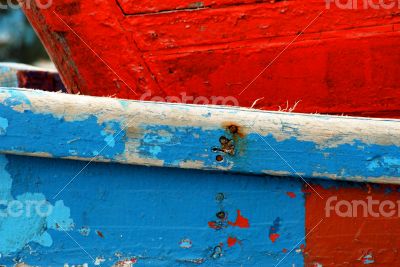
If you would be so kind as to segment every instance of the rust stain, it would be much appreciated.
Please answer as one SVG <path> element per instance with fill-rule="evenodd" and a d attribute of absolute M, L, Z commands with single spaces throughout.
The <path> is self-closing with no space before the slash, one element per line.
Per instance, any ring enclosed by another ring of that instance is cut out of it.
<path fill-rule="evenodd" d="M 235 144 L 234 140 L 228 139 L 227 137 L 223 136 L 221 136 L 219 140 L 221 147 L 220 151 L 226 153 L 226 154 L 235 155 Z"/>
<path fill-rule="evenodd" d="M 243 127 L 239 126 L 237 123 L 231 122 L 224 122 L 222 125 L 222 127 L 226 129 L 228 133 L 232 134 L 234 141 L 236 136 L 238 138 L 243 138 L 247 135 L 246 134 Z"/>

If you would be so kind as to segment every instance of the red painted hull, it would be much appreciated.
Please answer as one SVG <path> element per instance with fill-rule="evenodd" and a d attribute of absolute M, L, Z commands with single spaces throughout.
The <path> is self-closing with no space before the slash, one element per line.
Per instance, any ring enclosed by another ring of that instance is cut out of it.
<path fill-rule="evenodd" d="M 232 104 L 248 107 L 255 103 L 255 108 L 274 110 L 287 110 L 297 104 L 295 112 L 339 114 L 376 117 L 400 118 L 400 19 L 398 6 L 388 9 L 361 8 L 354 10 L 340 9 L 333 2 L 328 10 L 325 1 L 288 1 L 278 2 L 247 0 L 226 0 L 192 3 L 185 0 L 163 1 L 144 1 L 102 0 L 98 2 L 74 0 L 57 0 L 48 9 L 39 9 L 34 0 L 25 12 L 58 68 L 67 87 L 72 93 L 158 101 L 176 101 L 190 103 Z"/>

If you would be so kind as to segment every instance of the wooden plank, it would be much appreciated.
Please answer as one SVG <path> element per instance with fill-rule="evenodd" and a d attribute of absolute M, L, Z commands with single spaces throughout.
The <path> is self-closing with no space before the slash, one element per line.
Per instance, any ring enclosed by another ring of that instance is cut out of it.
<path fill-rule="evenodd" d="M 391 120 L 313 115 L 304 115 L 291 113 L 265 112 L 247 109 L 211 106 L 200 106 L 131 101 L 35 91 L 1 88 L 0 93 L 0 113 L 1 121 L 0 152 L 5 153 L 90 161 L 116 162 L 128 164 L 210 170 L 266 175 L 332 179 L 400 184 L 399 154 L 400 142 L 398 138 L 400 131 L 400 120 Z"/>
<path fill-rule="evenodd" d="M 177 11 L 146 15 L 126 15 L 115 0 L 103 0 L 94 5 L 89 1 L 75 0 L 56 1 L 48 9 L 41 9 L 34 1 L 25 13 L 38 33 L 71 92 L 99 96 L 113 96 L 121 98 L 155 100 L 177 99 L 191 103 L 201 98 L 211 103 L 213 97 L 234 98 L 241 107 L 251 107 L 257 99 L 256 108 L 270 110 L 288 109 L 297 103 L 296 112 L 355 115 L 359 116 L 400 118 L 400 107 L 398 99 L 400 95 L 400 62 L 397 50 L 400 38 L 399 26 L 400 20 L 399 11 L 397 7 L 385 8 L 343 8 L 341 1 L 275 1 L 218 8 L 209 8 L 192 11 Z M 123 5 L 146 5 L 147 1 L 126 1 Z M 167 5 L 175 1 L 153 2 Z M 383 1 L 373 0 L 369 4 Z"/>
<path fill-rule="evenodd" d="M 63 84 L 59 75 L 56 71 L 47 69 L 40 68 L 24 64 L 12 63 L 0 63 L 0 87 L 8 87 L 29 88 L 55 92 L 59 91 L 64 92 L 68 92 Z"/>
<path fill-rule="evenodd" d="M 363 116 L 372 117 L 400 118 L 399 105 L 400 91 L 397 87 L 400 83 L 400 56 L 396 43 L 400 42 L 400 33 L 390 33 L 373 34 L 366 32 L 347 31 L 346 39 L 332 33 L 327 35 L 319 34 L 308 36 L 310 40 L 293 43 L 288 51 L 281 55 L 277 63 L 271 65 L 265 73 L 259 77 L 253 86 L 240 95 L 251 79 L 282 51 L 282 44 L 289 43 L 292 38 L 283 38 L 271 42 L 265 41 L 244 42 L 240 48 L 226 45 L 207 46 L 200 50 L 189 48 L 170 51 L 150 52 L 144 54 L 149 67 L 154 74 L 160 86 L 166 91 L 166 95 L 172 99 L 179 99 L 183 102 L 226 104 L 249 107 L 258 99 L 256 108 L 271 110 L 287 109 L 294 106 L 297 112 Z M 168 98 L 154 91 L 142 96 L 142 100 L 168 101 Z M 220 101 L 214 101 L 215 97 L 219 97 Z M 195 91 L 187 88 L 197 88 Z"/>
<path fill-rule="evenodd" d="M 392 27 L 400 23 L 399 11 L 398 7 L 374 9 L 348 9 L 338 8 L 335 3 L 331 3 L 329 9 L 325 1 L 278 1 L 274 3 L 258 3 L 258 4 L 216 9 L 207 9 L 189 12 L 177 12 L 144 16 L 127 16 L 122 20 L 122 25 L 127 32 L 132 32 L 136 43 L 141 51 L 149 51 L 156 52 L 162 50 L 174 50 L 169 53 L 176 53 L 174 49 L 186 47 L 194 51 L 204 49 L 210 49 L 217 44 L 224 44 L 230 47 L 243 47 L 243 44 L 235 42 L 257 42 L 264 41 L 273 44 L 280 44 L 282 49 L 311 22 L 315 20 L 296 41 L 320 40 L 329 39 L 334 35 L 341 38 L 361 36 L 365 34 L 377 34 L 385 32 L 398 32 Z M 288 40 L 280 41 L 285 37 L 289 37 Z"/>

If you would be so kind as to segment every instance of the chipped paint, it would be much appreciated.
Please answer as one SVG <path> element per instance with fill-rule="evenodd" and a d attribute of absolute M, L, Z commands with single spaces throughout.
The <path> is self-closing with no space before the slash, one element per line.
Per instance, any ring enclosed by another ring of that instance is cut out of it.
<path fill-rule="evenodd" d="M 287 192 L 286 194 L 291 198 L 296 198 L 296 194 L 293 192 Z"/>
<path fill-rule="evenodd" d="M 400 174 L 398 149 L 400 142 L 395 136 L 400 129 L 400 123 L 395 120 L 366 119 L 342 117 L 277 113 L 232 108 L 210 107 L 130 101 L 23 90 L 0 89 L 0 116 L 8 120 L 7 134 L 0 144 L 0 151 L 19 154 L 45 153 L 54 157 L 84 160 L 97 156 L 93 161 L 112 162 L 156 166 L 219 170 L 247 173 L 289 176 L 300 174 L 303 178 L 320 178 L 378 182 L 399 183 Z M 21 133 L 32 136 L 36 134 L 38 138 L 34 143 L 17 137 Z M 282 123 L 298 129 L 289 135 L 281 131 Z M 282 155 L 298 173 L 281 160 L 277 160 L 277 152 Z M 214 120 L 202 117 L 203 113 L 212 113 Z M 307 153 L 309 157 L 299 158 L 298 153 Z M 212 150 L 216 147 L 223 151 L 220 155 Z M 237 133 L 232 133 L 229 127 L 236 126 Z M 228 142 L 221 144 L 221 137 L 225 137 Z M 249 121 L 253 121 L 254 125 L 246 126 Z M 23 123 L 29 118 L 30 124 Z M 219 155 L 223 160 L 216 160 Z"/>
<path fill-rule="evenodd" d="M 367 254 L 363 256 L 361 260 L 363 264 L 367 265 L 372 264 L 375 262 L 373 256 L 371 252 L 367 253 Z"/>
<path fill-rule="evenodd" d="M 227 243 L 228 247 L 232 247 L 234 246 L 239 242 L 237 238 L 235 237 L 233 237 L 229 236 L 227 240 Z"/>
<path fill-rule="evenodd" d="M 94 264 L 96 266 L 101 266 L 105 261 L 106 263 L 106 259 L 104 257 L 100 256 L 98 257 L 96 257 Z"/>
<path fill-rule="evenodd" d="M 272 225 L 270 226 L 269 231 L 269 237 L 272 243 L 275 243 L 280 236 L 279 232 L 281 223 L 281 220 L 278 216 L 274 221 Z"/>
<path fill-rule="evenodd" d="M 119 261 L 111 267 L 131 267 L 137 263 L 137 259 L 136 258 L 132 258 L 130 259 L 126 259 Z"/>
<path fill-rule="evenodd" d="M 77 231 L 83 236 L 89 236 L 91 229 L 87 226 L 83 226 Z"/>
<path fill-rule="evenodd" d="M 60 196 L 65 206 L 71 207 L 70 214 L 74 219 L 73 223 L 56 213 L 53 218 L 64 223 L 51 225 L 47 231 L 51 236 L 52 244 L 48 247 L 30 241 L 31 249 L 21 245 L 17 251 L 1 258 L 0 262 L 12 266 L 13 260 L 17 255 L 32 266 L 63 266 L 65 262 L 70 266 L 82 265 L 86 262 L 90 267 L 94 261 L 78 248 L 75 242 L 62 231 L 61 227 L 69 229 L 68 233 L 92 256 L 99 261 L 106 260 L 102 265 L 112 265 L 118 262 L 129 264 L 123 260 L 137 259 L 137 265 L 172 265 L 183 264 L 226 265 L 233 262 L 238 262 L 244 266 L 257 266 L 264 264 L 276 264 L 278 259 L 284 257 L 282 249 L 293 245 L 304 237 L 304 199 L 299 197 L 294 201 L 286 196 L 287 190 L 301 196 L 302 186 L 300 182 L 286 178 L 263 178 L 241 175 L 178 169 L 152 168 L 131 165 L 107 164 L 92 162 Z M 4 196 L 19 196 L 28 193 L 45 195 L 49 199 L 77 173 L 87 163 L 81 161 L 25 156 L 6 155 L 7 161 L 7 173 L 12 179 L 12 194 L 7 190 L 1 191 Z M 285 234 L 273 245 L 266 235 L 259 234 L 268 231 L 265 221 L 273 221 L 277 216 L 285 218 Z M 227 228 L 217 231 L 208 227 L 207 221 L 227 217 L 226 224 Z M 286 257 L 285 261 L 301 266 L 304 255 L 294 253 Z M 221 245 L 220 252 L 212 256 L 214 248 Z M 189 248 L 183 248 L 179 245 L 180 240 L 185 240 L 182 245 Z M 53 204 L 54 209 L 62 210 L 58 205 Z M 95 230 L 102 231 L 102 239 Z M 54 201 L 62 204 L 59 198 Z M 57 253 L 62 249 L 63 253 Z"/>
<path fill-rule="evenodd" d="M 181 248 L 186 249 L 190 249 L 192 246 L 193 245 L 191 240 L 189 239 L 185 239 L 181 240 L 179 244 Z"/>
<path fill-rule="evenodd" d="M 5 118 L 0 117 L 0 135 L 5 135 L 8 127 L 8 120 Z"/>
<path fill-rule="evenodd" d="M 0 192 L 1 205 L 0 228 L 0 254 L 7 256 L 8 255 L 20 251 L 27 245 L 31 243 L 36 243 L 42 246 L 49 247 L 54 243 L 49 230 L 64 231 L 71 231 L 73 228 L 73 221 L 70 217 L 70 209 L 64 205 L 62 200 L 57 200 L 53 206 L 47 201 L 45 195 L 38 193 L 28 193 L 20 194 L 14 197 L 12 194 L 13 179 L 7 171 L 7 160 L 4 155 L 0 155 L 0 183 L 1 187 Z"/>

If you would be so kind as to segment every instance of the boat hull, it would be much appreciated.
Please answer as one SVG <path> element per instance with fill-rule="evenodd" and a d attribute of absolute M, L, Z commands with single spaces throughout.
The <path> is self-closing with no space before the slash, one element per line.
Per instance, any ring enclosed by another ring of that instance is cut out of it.
<path fill-rule="evenodd" d="M 400 128 L 400 120 L 391 120 L 266 112 L 235 108 L 156 103 L 91 97 L 12 88 L 0 88 L 0 264 L 8 266 L 65 266 L 219 266 L 363 266 L 367 264 L 378 264 L 383 267 L 395 266 L 399 255 L 398 245 L 400 182 L 400 172 L 398 167 L 400 142 L 395 134 Z"/>
<path fill-rule="evenodd" d="M 113 266 L 117 267 L 136 266 L 274 266 L 364 266 L 367 261 L 386 267 L 395 266 L 399 253 L 395 248 L 399 246 L 398 233 L 400 222 L 399 218 L 343 218 L 333 214 L 326 218 L 325 204 L 327 199 L 337 196 L 337 201 L 366 200 L 368 196 L 381 201 L 400 199 L 399 186 L 370 186 L 366 184 L 339 182 L 309 182 L 325 200 L 323 200 L 303 182 L 297 179 L 240 175 L 230 175 L 189 170 L 153 168 L 117 164 L 97 163 L 90 164 L 60 195 L 54 196 L 87 164 L 86 162 L 10 155 L 0 155 L 0 170 L 3 193 L 11 193 L 10 200 L 15 205 L 22 202 L 24 212 L 29 202 L 32 208 L 30 217 L 24 216 L 0 219 L 1 253 L 0 263 L 12 267 L 16 259 L 30 266 Z M 222 210 L 228 218 L 218 229 L 220 220 L 217 216 Z M 42 214 L 51 209 L 48 217 L 37 217 L 35 211 L 38 205 Z"/>
<path fill-rule="evenodd" d="M 184 1 L 135 3 L 130 1 L 101 0 L 95 6 L 91 2 L 63 0 L 43 9 L 33 3 L 24 12 L 38 33 L 61 74 L 66 85 L 70 92 L 88 95 L 109 96 L 130 99 L 203 104 L 232 105 L 270 110 L 294 110 L 298 112 L 340 114 L 374 117 L 399 117 L 400 104 L 397 100 L 400 96 L 400 54 L 398 50 L 400 41 L 398 8 L 344 8 L 338 4 L 320 1 L 281 1 L 272 3 L 261 1 L 232 1 L 204 2 L 194 5 Z"/>

